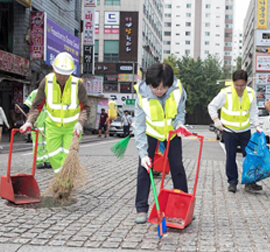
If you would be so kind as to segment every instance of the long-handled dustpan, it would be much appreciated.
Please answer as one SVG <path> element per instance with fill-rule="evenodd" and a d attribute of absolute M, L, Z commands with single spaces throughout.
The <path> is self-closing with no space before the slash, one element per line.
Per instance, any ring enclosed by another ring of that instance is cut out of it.
<path fill-rule="evenodd" d="M 11 136 L 9 152 L 8 167 L 7 172 L 7 176 L 1 176 L 0 192 L 0 196 L 16 204 L 20 204 L 33 203 L 40 202 L 40 191 L 38 185 L 34 176 L 35 174 L 36 159 L 38 142 L 38 130 L 31 130 L 36 133 L 36 137 L 34 153 L 32 170 L 32 174 L 22 174 L 10 175 L 11 169 L 11 161 L 14 135 L 17 131 L 21 131 L 18 129 L 12 129 Z"/>
<path fill-rule="evenodd" d="M 186 193 L 180 190 L 176 189 L 170 190 L 163 188 L 165 176 L 165 170 L 167 166 L 169 149 L 171 136 L 172 136 L 178 132 L 177 130 L 175 131 L 170 131 L 166 149 L 164 154 L 165 156 L 163 166 L 163 171 L 161 183 L 160 190 L 158 197 L 160 207 L 160 211 L 164 213 L 166 218 L 166 223 L 167 227 L 170 227 L 179 229 L 183 229 L 192 222 L 193 215 L 195 206 L 195 198 L 196 190 L 198 179 L 203 140 L 204 137 L 193 133 L 192 135 L 198 138 L 200 142 L 199 154 L 198 157 L 196 175 L 192 194 Z M 158 213 L 155 205 L 154 205 L 148 219 L 149 222 L 157 224 L 158 217 Z"/>

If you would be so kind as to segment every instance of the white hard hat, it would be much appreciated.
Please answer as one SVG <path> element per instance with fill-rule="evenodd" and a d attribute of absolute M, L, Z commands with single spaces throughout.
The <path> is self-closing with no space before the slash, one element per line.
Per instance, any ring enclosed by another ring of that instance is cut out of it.
<path fill-rule="evenodd" d="M 53 62 L 53 64 L 52 65 L 55 72 L 62 75 L 71 75 L 74 70 L 74 62 L 73 58 L 69 53 L 65 52 L 62 52 L 58 54 Z"/>

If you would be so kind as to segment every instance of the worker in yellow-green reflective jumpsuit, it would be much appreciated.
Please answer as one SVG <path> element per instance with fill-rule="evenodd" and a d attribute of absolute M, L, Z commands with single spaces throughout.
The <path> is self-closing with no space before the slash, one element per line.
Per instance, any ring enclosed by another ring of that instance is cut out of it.
<path fill-rule="evenodd" d="M 72 76 L 74 69 L 74 61 L 71 55 L 65 51 L 57 55 L 52 65 L 53 69 L 53 73 L 48 74 L 40 83 L 37 94 L 32 105 L 26 123 L 19 129 L 23 133 L 28 132 L 32 127 L 44 105 L 46 105 L 48 115 L 46 119 L 46 138 L 49 161 L 55 173 L 57 173 L 61 170 L 66 157 L 68 153 L 73 135 L 76 134 L 79 138 L 83 132 L 83 127 L 86 123 L 90 113 L 90 103 L 82 80 L 76 77 Z"/>
<path fill-rule="evenodd" d="M 45 168 L 51 168 L 51 166 L 49 162 L 49 159 L 46 144 L 46 138 L 39 132 L 42 132 L 45 136 L 46 134 L 46 128 L 45 119 L 47 118 L 47 114 L 46 105 L 44 105 L 42 110 L 39 115 L 35 123 L 35 127 L 39 128 L 38 139 L 37 155 L 36 162 L 36 168 L 40 169 Z M 25 113 L 28 113 L 31 106 L 36 96 L 38 89 L 34 89 L 30 94 L 25 101 L 23 105 L 23 109 Z M 35 132 L 31 132 L 32 139 L 33 145 L 33 152 L 35 147 L 36 134 Z"/>

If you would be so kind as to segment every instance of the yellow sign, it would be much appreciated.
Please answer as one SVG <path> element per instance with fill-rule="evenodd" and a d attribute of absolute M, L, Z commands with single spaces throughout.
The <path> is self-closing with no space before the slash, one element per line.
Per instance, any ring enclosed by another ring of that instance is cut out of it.
<path fill-rule="evenodd" d="M 260 29 L 267 29 L 267 12 L 268 0 L 257 0 L 257 28 Z"/>

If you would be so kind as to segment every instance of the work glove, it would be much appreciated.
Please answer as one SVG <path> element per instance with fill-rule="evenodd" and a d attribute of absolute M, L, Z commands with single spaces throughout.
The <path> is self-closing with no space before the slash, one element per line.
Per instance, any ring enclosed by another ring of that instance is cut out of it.
<path fill-rule="evenodd" d="M 145 157 L 141 159 L 141 163 L 142 167 L 144 167 L 147 171 L 149 174 L 149 170 L 152 166 L 152 162 L 151 159 L 147 156 L 145 156 Z"/>
<path fill-rule="evenodd" d="M 183 138 L 187 136 L 189 136 L 193 134 L 189 131 L 187 129 L 184 125 L 179 125 L 176 130 L 177 132 L 177 136 Z"/>
<path fill-rule="evenodd" d="M 74 132 L 72 133 L 77 135 L 78 138 L 80 135 L 83 131 L 83 126 L 78 122 L 77 122 L 74 127 Z"/>
<path fill-rule="evenodd" d="M 255 128 L 258 133 L 262 133 L 263 131 L 263 130 L 260 126 L 256 126 Z"/>
<path fill-rule="evenodd" d="M 223 131 L 223 125 L 221 121 L 220 122 L 220 118 L 219 120 L 218 118 L 214 120 L 214 123 L 215 127 L 221 131 Z"/>
<path fill-rule="evenodd" d="M 32 123 L 27 121 L 27 122 L 20 127 L 20 131 L 22 134 L 31 132 L 32 127 L 33 127 Z"/>

